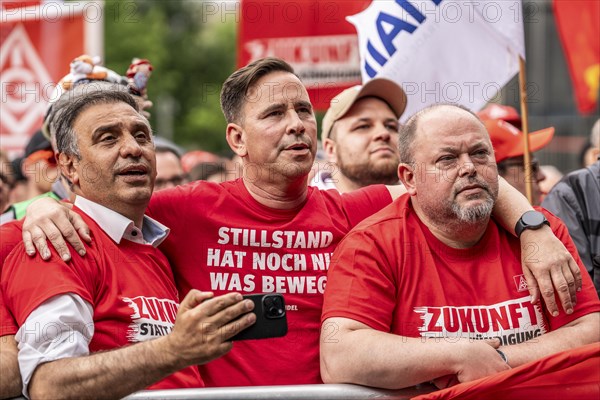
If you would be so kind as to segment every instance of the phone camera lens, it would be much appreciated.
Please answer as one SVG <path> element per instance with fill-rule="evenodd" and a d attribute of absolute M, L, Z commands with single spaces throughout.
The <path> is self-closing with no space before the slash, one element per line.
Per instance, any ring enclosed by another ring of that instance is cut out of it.
<path fill-rule="evenodd" d="M 264 308 L 266 311 L 266 317 L 271 319 L 280 318 L 284 316 L 285 312 L 283 300 L 280 296 L 266 296 L 263 300 Z"/>

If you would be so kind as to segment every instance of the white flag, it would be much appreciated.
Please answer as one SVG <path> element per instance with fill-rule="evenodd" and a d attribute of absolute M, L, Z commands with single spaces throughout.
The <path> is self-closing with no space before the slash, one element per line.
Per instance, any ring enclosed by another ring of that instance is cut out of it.
<path fill-rule="evenodd" d="M 366 10 L 347 19 L 355 25 L 358 32 L 363 83 L 377 76 L 392 79 L 403 87 L 408 96 L 408 106 L 401 120 L 405 120 L 415 112 L 431 104 L 442 102 L 459 103 L 477 112 L 519 71 L 519 56 L 525 57 L 521 0 L 374 0 Z"/>

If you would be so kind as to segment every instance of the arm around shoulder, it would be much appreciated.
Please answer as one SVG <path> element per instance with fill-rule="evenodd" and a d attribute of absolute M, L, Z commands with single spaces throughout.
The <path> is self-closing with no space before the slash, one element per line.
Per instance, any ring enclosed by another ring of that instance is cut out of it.
<path fill-rule="evenodd" d="M 81 217 L 71 209 L 72 205 L 64 202 L 59 202 L 49 197 L 45 197 L 34 202 L 28 206 L 22 229 L 23 240 L 27 254 L 32 255 L 37 251 L 45 261 L 49 259 L 51 254 L 47 245 L 46 238 L 50 241 L 63 260 L 69 260 L 71 255 L 65 240 L 66 239 L 80 255 L 85 255 L 85 248 L 81 239 L 90 244 L 89 229 Z"/>
<path fill-rule="evenodd" d="M 522 257 L 523 270 L 533 302 L 537 301 L 541 296 L 549 311 L 555 316 L 559 314 L 559 308 L 555 299 L 555 293 L 557 293 L 563 309 L 566 313 L 571 313 L 576 299 L 576 293 L 581 287 L 581 274 L 577 265 L 573 258 L 559 239 L 555 237 L 550 228 L 543 227 L 537 230 L 525 229 L 520 237 L 522 254 L 530 254 L 533 247 L 538 250 L 535 258 L 529 257 Z M 498 199 L 494 208 L 494 217 L 510 234 L 515 234 L 516 224 L 524 213 L 533 209 L 524 196 L 502 178 L 499 178 L 499 192 Z"/>

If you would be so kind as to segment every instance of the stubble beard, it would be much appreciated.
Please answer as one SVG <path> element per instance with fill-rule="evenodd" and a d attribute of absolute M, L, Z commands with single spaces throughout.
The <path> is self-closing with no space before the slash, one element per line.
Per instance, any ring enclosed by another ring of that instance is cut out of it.
<path fill-rule="evenodd" d="M 461 222 L 472 224 L 484 221 L 488 219 L 491 215 L 494 205 L 494 201 L 492 197 L 488 195 L 485 199 L 483 203 L 471 206 L 461 206 L 455 201 L 452 202 L 451 209 L 454 216 Z"/>
<path fill-rule="evenodd" d="M 476 182 L 483 187 L 482 195 L 484 195 L 483 202 L 475 205 L 467 206 L 460 205 L 456 198 L 459 193 L 455 193 L 450 208 L 454 216 L 460 222 L 472 224 L 484 221 L 490 218 L 494 206 L 498 195 L 498 187 L 492 187 L 484 181 L 477 179 L 469 179 L 468 183 Z"/>
<path fill-rule="evenodd" d="M 337 165 L 341 174 L 352 181 L 358 184 L 362 187 L 374 184 L 387 184 L 392 185 L 398 183 L 398 177 L 397 173 L 398 165 L 398 161 L 393 159 L 386 160 L 376 163 L 369 160 L 369 161 L 361 163 L 347 163 L 341 158 L 339 158 Z"/>
<path fill-rule="evenodd" d="M 473 205 L 462 205 L 458 203 L 456 198 L 457 194 L 455 192 L 452 199 L 439 200 L 438 204 L 421 204 L 421 208 L 430 219 L 440 226 L 445 226 L 449 229 L 453 230 L 458 227 L 466 224 L 471 225 L 487 222 L 491 215 L 498 193 L 497 187 L 490 187 L 486 182 L 476 181 L 485 189 L 482 194 L 477 195 L 477 199 L 484 194 L 483 202 Z M 454 226 L 454 228 L 449 227 Z"/>

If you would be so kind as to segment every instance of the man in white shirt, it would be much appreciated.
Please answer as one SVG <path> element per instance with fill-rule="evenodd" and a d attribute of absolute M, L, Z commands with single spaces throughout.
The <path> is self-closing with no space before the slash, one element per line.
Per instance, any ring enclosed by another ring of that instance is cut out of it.
<path fill-rule="evenodd" d="M 74 210 L 89 224 L 93 239 L 84 258 L 77 255 L 67 262 L 53 252 L 50 263 L 42 263 L 40 257 L 31 258 L 25 255 L 23 245 L 17 246 L 7 259 L 2 272 L 2 291 L 5 303 L 15 317 L 20 328 L 16 335 L 19 346 L 19 361 L 25 396 L 59 398 L 91 396 L 122 397 L 143 388 L 203 387 L 196 365 L 205 363 L 228 352 L 232 346 L 230 338 L 254 322 L 253 303 L 235 292 L 211 300 L 213 293 L 192 290 L 179 305 L 172 272 L 164 255 L 156 247 L 168 236 L 168 228 L 144 215 L 156 178 L 155 150 L 149 123 L 139 112 L 135 101 L 124 89 L 108 88 L 96 83 L 92 86 L 82 85 L 65 94 L 68 98 L 55 118 L 57 153 L 62 174 L 67 178 L 76 197 Z"/>

